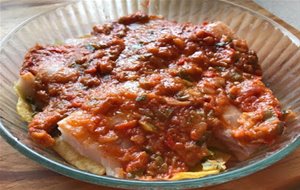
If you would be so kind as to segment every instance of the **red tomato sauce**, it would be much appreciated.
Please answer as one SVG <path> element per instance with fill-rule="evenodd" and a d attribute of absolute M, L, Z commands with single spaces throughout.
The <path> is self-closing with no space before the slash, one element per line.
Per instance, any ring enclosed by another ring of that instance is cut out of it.
<path fill-rule="evenodd" d="M 226 127 L 223 120 L 224 106 L 233 105 L 243 112 L 256 113 L 257 117 L 249 119 L 239 119 L 240 127 L 233 130 L 232 137 L 244 143 L 268 143 L 275 139 L 280 133 L 281 113 L 279 103 L 272 93 L 261 81 L 261 71 L 256 53 L 248 48 L 246 42 L 228 34 L 220 35 L 210 29 L 209 23 L 198 25 L 187 23 L 180 24 L 164 20 L 159 17 L 137 13 L 126 17 L 121 18 L 117 21 L 95 26 L 90 35 L 62 45 L 36 45 L 26 55 L 22 68 L 20 72 L 21 76 L 30 73 L 35 78 L 33 95 L 27 98 L 35 107 L 37 113 L 29 124 L 29 133 L 34 140 L 45 146 L 51 146 L 54 142 L 52 134 L 57 128 L 57 122 L 61 120 L 77 110 L 82 110 L 90 116 L 82 121 L 85 127 L 80 134 L 83 138 L 90 137 L 102 144 L 105 150 L 111 155 L 121 160 L 125 172 L 128 178 L 141 175 L 145 175 L 158 178 L 168 176 L 181 171 L 189 171 L 211 154 L 206 140 L 218 129 Z M 129 140 L 132 145 L 128 148 L 114 146 L 114 142 L 123 139 Z M 270 118 L 275 118 L 262 126 L 255 128 L 255 124 L 263 122 Z"/>

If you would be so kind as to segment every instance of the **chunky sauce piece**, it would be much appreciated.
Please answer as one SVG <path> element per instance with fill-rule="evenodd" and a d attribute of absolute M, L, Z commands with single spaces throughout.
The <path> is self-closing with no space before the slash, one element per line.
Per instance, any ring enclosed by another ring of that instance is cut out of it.
<path fill-rule="evenodd" d="M 94 27 L 91 35 L 78 39 L 69 41 L 64 45 L 36 45 L 27 54 L 20 73 L 22 78 L 31 78 L 32 91 L 26 92 L 27 100 L 33 104 L 37 113 L 29 124 L 29 132 L 32 139 L 45 146 L 53 146 L 54 140 L 51 135 L 55 130 L 59 121 L 73 113 L 76 117 L 67 121 L 76 129 L 76 137 L 84 139 L 89 138 L 101 144 L 104 152 L 120 161 L 124 171 L 124 177 L 166 178 L 177 172 L 190 171 L 210 155 L 208 139 L 217 138 L 225 131 L 230 131 L 229 136 L 238 144 L 252 145 L 271 143 L 282 131 L 283 127 L 279 102 L 261 81 L 261 72 L 255 52 L 249 50 L 245 42 L 235 37 L 229 29 L 221 23 L 206 23 L 195 25 L 189 23 L 181 24 L 164 20 L 158 17 L 137 13 L 126 17 L 122 17 L 118 21 Z M 233 108 L 240 114 L 231 124 L 226 117 L 227 111 Z"/>

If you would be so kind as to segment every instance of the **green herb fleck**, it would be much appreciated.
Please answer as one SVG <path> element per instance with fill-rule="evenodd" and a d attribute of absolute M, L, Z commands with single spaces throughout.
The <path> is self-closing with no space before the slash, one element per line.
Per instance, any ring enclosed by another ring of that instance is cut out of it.
<path fill-rule="evenodd" d="M 229 92 L 228 97 L 233 100 L 237 98 L 236 95 L 234 95 L 230 93 Z"/>
<path fill-rule="evenodd" d="M 231 43 L 232 41 L 232 39 L 229 39 L 226 41 L 219 42 L 214 45 L 217 47 L 223 47 Z"/>
<path fill-rule="evenodd" d="M 219 42 L 214 45 L 218 47 L 223 47 L 227 45 L 229 43 L 225 42 Z"/>
<path fill-rule="evenodd" d="M 168 171 L 168 165 L 165 163 L 163 163 L 160 168 L 160 171 L 165 173 L 166 172 Z"/>
<path fill-rule="evenodd" d="M 295 114 L 290 110 L 283 110 L 282 113 L 282 119 L 285 121 L 289 121 L 294 119 L 295 118 Z"/>
<path fill-rule="evenodd" d="M 157 155 L 154 159 L 157 164 L 158 165 L 162 165 L 164 162 L 163 158 L 159 155 Z"/>
<path fill-rule="evenodd" d="M 131 46 L 133 49 L 137 49 L 137 50 L 142 48 L 142 44 L 138 43 L 139 44 L 135 44 Z"/>
<path fill-rule="evenodd" d="M 277 133 L 280 135 L 283 133 L 285 124 L 283 123 L 285 122 L 279 122 L 277 128 Z"/>
<path fill-rule="evenodd" d="M 86 49 L 92 52 L 95 51 L 95 47 L 93 45 L 89 44 L 85 46 Z"/>
<path fill-rule="evenodd" d="M 207 160 L 206 162 L 202 163 L 203 171 L 206 171 L 213 170 L 217 169 L 222 171 L 226 169 L 225 162 L 221 160 Z"/>
<path fill-rule="evenodd" d="M 269 110 L 265 110 L 264 113 L 263 119 L 264 121 L 269 119 L 275 116 L 274 115 L 274 114 L 272 109 L 267 109 Z"/>
<path fill-rule="evenodd" d="M 137 177 L 142 176 L 144 172 L 144 169 L 136 169 L 138 170 L 128 173 L 127 174 L 127 178 L 132 179 L 133 179 Z"/>
<path fill-rule="evenodd" d="M 243 79 L 242 75 L 241 74 L 237 72 L 233 72 L 232 74 L 231 72 L 231 78 L 235 81 L 239 81 Z"/>
<path fill-rule="evenodd" d="M 138 98 L 134 99 L 138 102 L 139 102 L 143 101 L 147 99 L 147 95 L 140 95 L 136 97 Z"/>
<path fill-rule="evenodd" d="M 180 70 L 178 74 L 179 77 L 190 82 L 192 81 L 192 78 L 187 74 L 185 70 Z"/>
<path fill-rule="evenodd" d="M 33 117 L 39 112 L 35 111 L 30 115 Z"/>
<path fill-rule="evenodd" d="M 222 72 L 226 70 L 226 68 L 221 66 L 216 66 L 215 68 L 217 71 Z"/>

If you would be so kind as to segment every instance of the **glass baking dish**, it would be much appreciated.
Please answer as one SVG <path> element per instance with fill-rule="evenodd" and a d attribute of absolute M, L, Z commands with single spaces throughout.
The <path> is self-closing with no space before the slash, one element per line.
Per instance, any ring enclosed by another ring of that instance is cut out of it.
<path fill-rule="evenodd" d="M 281 159 L 300 145 L 300 137 L 299 117 L 294 121 L 289 123 L 284 135 L 269 149 L 259 152 L 254 156 L 219 174 L 196 179 L 173 181 L 143 181 L 119 179 L 107 176 L 99 176 L 75 168 L 64 161 L 54 151 L 47 149 L 42 149 L 28 138 L 26 125 L 17 114 L 15 109 L 17 100 L 13 87 L 18 78 L 18 74 L 24 55 L 28 49 L 36 43 L 49 44 L 88 34 L 94 24 L 100 24 L 140 10 L 148 14 L 161 15 L 167 19 L 182 22 L 202 23 L 204 21 L 222 21 L 229 25 L 239 37 L 247 40 L 249 47 L 257 52 L 263 71 L 263 80 L 273 91 L 275 95 L 281 102 L 284 109 L 292 109 L 298 116 L 300 111 L 300 60 L 299 39 L 277 23 L 253 11 L 226 1 L 191 0 L 90 0 L 70 2 L 60 7 L 35 16 L 22 23 L 11 32 L 1 41 L 0 56 L 0 80 L 1 84 L 0 91 L 0 114 L 1 118 L 0 129 L 1 136 L 10 144 L 23 154 L 50 169 L 67 176 L 83 181 L 106 186 L 133 189 L 176 189 L 202 187 L 222 183 L 242 177 L 263 169 Z"/>

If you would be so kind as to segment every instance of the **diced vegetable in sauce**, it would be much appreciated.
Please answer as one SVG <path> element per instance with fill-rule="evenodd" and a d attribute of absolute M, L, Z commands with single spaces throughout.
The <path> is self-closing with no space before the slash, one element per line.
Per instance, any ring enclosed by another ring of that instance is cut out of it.
<path fill-rule="evenodd" d="M 55 145 L 55 149 L 77 167 L 93 172 L 92 167 L 86 167 L 85 162 L 97 166 L 97 173 L 102 175 L 104 167 L 107 175 L 123 178 L 147 180 L 176 180 L 202 177 L 219 173 L 226 170 L 226 164 L 230 158 L 246 158 L 261 147 L 272 143 L 281 135 L 285 127 L 285 121 L 292 117 L 292 111 L 281 111 L 279 102 L 261 80 L 262 72 L 255 52 L 248 49 L 246 42 L 236 37 L 226 25 L 220 22 L 197 24 L 186 23 L 180 24 L 165 20 L 157 16 L 149 16 L 142 13 L 136 13 L 112 22 L 94 26 L 90 35 L 55 45 L 37 45 L 30 49 L 26 55 L 21 69 L 18 89 L 19 99 L 17 110 L 29 124 L 29 134 L 32 139 L 43 146 L 48 147 Z M 61 139 L 69 144 L 73 150 L 64 145 L 67 155 L 56 145 L 53 134 L 58 128 L 61 133 Z M 225 149 L 220 151 L 211 148 L 217 144 Z M 69 157 L 74 157 L 83 161 L 78 163 Z M 75 151 L 86 157 L 71 153 Z"/>

